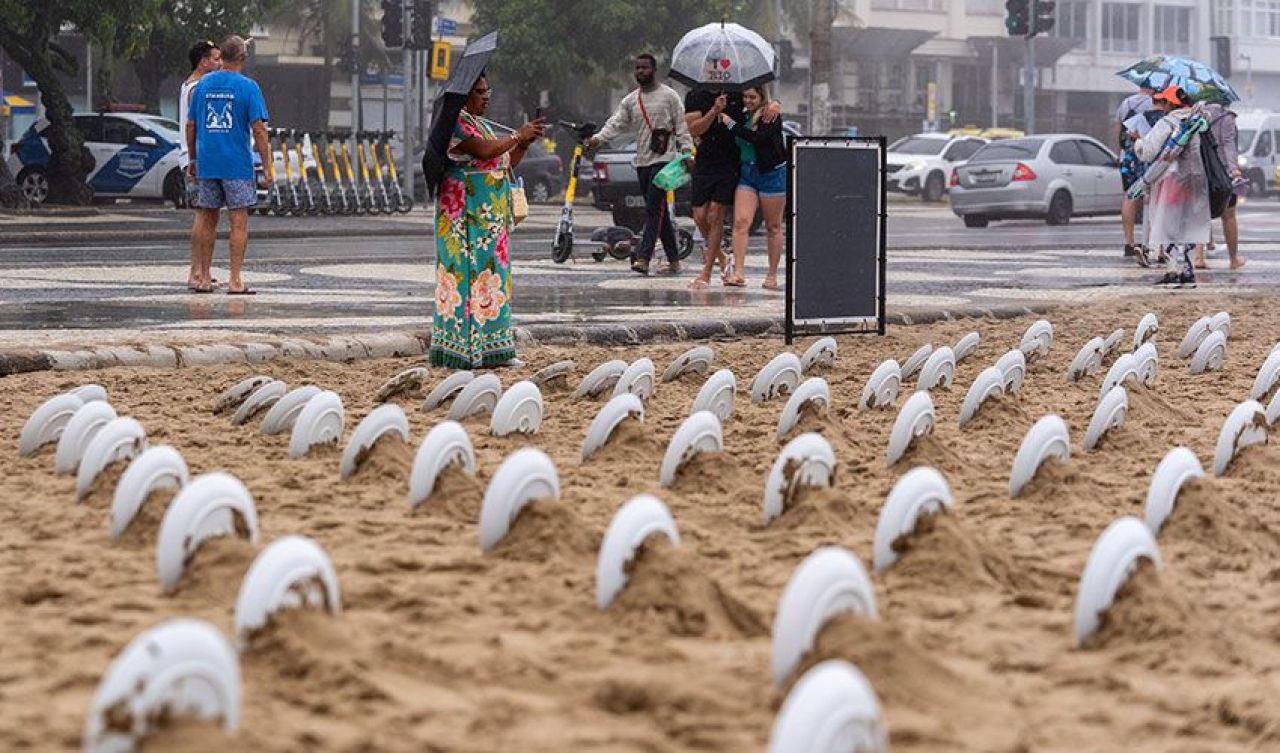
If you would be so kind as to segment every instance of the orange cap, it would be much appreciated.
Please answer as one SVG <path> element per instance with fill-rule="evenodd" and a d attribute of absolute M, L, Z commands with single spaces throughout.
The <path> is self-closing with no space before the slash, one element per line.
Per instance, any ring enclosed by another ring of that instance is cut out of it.
<path fill-rule="evenodd" d="M 1151 96 L 1153 100 L 1163 100 L 1175 105 L 1179 105 L 1183 104 L 1183 99 L 1184 95 L 1180 87 L 1174 84 Z"/>

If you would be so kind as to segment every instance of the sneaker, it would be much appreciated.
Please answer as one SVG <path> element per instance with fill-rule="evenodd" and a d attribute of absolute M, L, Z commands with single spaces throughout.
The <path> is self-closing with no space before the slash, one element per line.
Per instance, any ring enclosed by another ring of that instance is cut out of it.
<path fill-rule="evenodd" d="M 649 276 L 649 262 L 646 260 L 634 260 L 631 265 L 631 270 L 636 273 L 645 276 Z"/>
<path fill-rule="evenodd" d="M 1138 247 L 1133 244 L 1124 244 L 1124 257 L 1133 257 L 1138 255 Z"/>
<path fill-rule="evenodd" d="M 1151 268 L 1152 264 L 1148 254 L 1148 249 L 1143 246 L 1134 246 L 1134 260 L 1141 268 Z"/>

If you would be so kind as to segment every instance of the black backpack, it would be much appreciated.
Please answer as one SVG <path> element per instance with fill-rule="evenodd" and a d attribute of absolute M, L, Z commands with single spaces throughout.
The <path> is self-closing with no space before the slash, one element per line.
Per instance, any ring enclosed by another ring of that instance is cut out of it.
<path fill-rule="evenodd" d="M 1219 218 L 1229 205 L 1233 191 L 1232 176 L 1222 160 L 1216 139 L 1211 130 L 1207 129 L 1200 134 L 1200 150 L 1207 178 L 1211 214 L 1211 218 Z"/>

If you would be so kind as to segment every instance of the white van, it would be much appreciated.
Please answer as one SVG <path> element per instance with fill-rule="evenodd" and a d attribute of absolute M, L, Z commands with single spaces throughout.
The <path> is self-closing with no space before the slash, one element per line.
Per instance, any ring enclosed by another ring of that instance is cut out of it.
<path fill-rule="evenodd" d="M 1280 114 L 1260 111 L 1246 111 L 1239 114 L 1236 120 L 1239 131 L 1239 166 L 1250 183 L 1250 195 L 1263 195 L 1280 189 L 1275 180 L 1276 167 L 1280 162 Z"/>

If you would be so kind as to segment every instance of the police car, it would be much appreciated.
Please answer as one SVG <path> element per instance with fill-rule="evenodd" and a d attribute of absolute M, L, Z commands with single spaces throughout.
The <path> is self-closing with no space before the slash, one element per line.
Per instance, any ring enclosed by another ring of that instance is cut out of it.
<path fill-rule="evenodd" d="M 90 164 L 88 183 L 98 198 L 164 199 L 178 206 L 184 204 L 183 178 L 179 165 L 179 125 L 175 121 L 151 114 L 110 112 L 73 115 L 75 125 L 81 133 Z M 46 137 L 49 121 L 41 119 L 34 123 L 11 148 L 9 166 L 23 192 L 32 204 L 42 203 L 48 196 L 47 166 L 51 155 Z"/>

